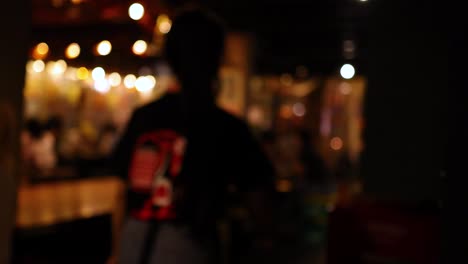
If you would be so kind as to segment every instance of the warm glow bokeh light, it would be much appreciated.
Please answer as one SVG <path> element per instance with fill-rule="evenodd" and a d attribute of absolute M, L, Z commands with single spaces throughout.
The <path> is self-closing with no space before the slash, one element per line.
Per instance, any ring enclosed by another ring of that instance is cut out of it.
<path fill-rule="evenodd" d="M 109 74 L 109 84 L 114 87 L 116 87 L 120 85 L 122 80 L 120 74 L 116 72 Z"/>
<path fill-rule="evenodd" d="M 112 50 L 112 46 L 110 42 L 106 40 L 105 40 L 103 41 L 102 41 L 98 44 L 97 49 L 96 48 L 98 54 L 102 56 L 105 56 L 110 54 Z"/>
<path fill-rule="evenodd" d="M 338 137 L 334 137 L 330 142 L 330 146 L 333 150 L 337 151 L 342 149 L 343 147 L 343 143 L 342 139 Z"/>
<path fill-rule="evenodd" d="M 77 71 L 76 74 L 78 79 L 81 80 L 85 80 L 89 78 L 89 73 L 88 69 L 84 67 L 80 67 Z"/>
<path fill-rule="evenodd" d="M 76 43 L 71 43 L 67 48 L 65 54 L 68 59 L 73 59 L 77 58 L 80 54 L 81 50 L 80 46 Z"/>
<path fill-rule="evenodd" d="M 139 40 L 135 42 L 132 48 L 133 53 L 137 55 L 142 55 L 146 52 L 148 47 L 147 43 L 143 40 Z"/>
<path fill-rule="evenodd" d="M 125 75 L 124 82 L 124 86 L 129 89 L 134 88 L 135 86 L 136 79 L 137 79 L 135 75 L 131 74 L 130 74 L 126 76 Z"/>
<path fill-rule="evenodd" d="M 33 62 L 32 67 L 33 71 L 37 73 L 40 73 L 44 71 L 45 67 L 45 63 L 41 60 L 37 60 Z"/>

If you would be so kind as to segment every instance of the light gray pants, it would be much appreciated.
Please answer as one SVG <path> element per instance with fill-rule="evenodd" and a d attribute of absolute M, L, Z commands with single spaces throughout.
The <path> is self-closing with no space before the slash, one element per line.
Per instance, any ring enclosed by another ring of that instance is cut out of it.
<path fill-rule="evenodd" d="M 151 247 L 148 264 L 212 264 L 214 259 L 214 250 L 210 247 L 201 245 L 195 241 L 189 236 L 187 227 L 183 227 L 166 224 L 161 224 L 158 229 L 155 235 L 154 243 Z M 150 227 L 150 223 L 141 221 L 131 218 L 126 221 L 122 234 L 122 239 L 118 264 L 139 264 L 140 260 L 146 240 L 146 236 Z"/>

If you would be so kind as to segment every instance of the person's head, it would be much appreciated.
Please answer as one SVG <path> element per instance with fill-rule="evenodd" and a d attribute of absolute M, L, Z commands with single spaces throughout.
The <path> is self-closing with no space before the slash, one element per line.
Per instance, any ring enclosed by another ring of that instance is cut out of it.
<path fill-rule="evenodd" d="M 25 126 L 25 130 L 30 134 L 32 138 L 36 139 L 40 138 L 43 132 L 43 126 L 38 119 L 32 118 L 27 120 Z"/>
<path fill-rule="evenodd" d="M 208 81 L 216 78 L 224 50 L 224 44 L 225 34 L 224 29 L 220 22 L 211 14 L 205 11 L 198 9 L 182 11 L 174 20 L 171 30 L 167 35 L 165 50 L 166 59 L 174 72 L 183 85 L 194 80 Z M 207 87 L 202 88 L 207 89 Z"/>
<path fill-rule="evenodd" d="M 63 123 L 63 122 L 60 116 L 56 115 L 51 117 L 47 120 L 47 121 L 45 125 L 45 130 L 50 131 L 55 134 L 59 134 L 62 129 Z"/>
<path fill-rule="evenodd" d="M 102 127 L 101 136 L 110 135 L 116 135 L 118 131 L 117 132 L 117 127 L 112 123 L 107 123 Z"/>

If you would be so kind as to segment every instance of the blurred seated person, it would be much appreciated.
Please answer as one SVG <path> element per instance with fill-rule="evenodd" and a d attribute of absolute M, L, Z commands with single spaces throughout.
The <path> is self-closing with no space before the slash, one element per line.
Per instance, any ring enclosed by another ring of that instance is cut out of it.
<path fill-rule="evenodd" d="M 45 126 L 40 123 L 37 119 L 31 119 L 26 122 L 26 127 L 23 131 L 21 137 L 24 161 L 31 164 L 32 170 L 39 174 L 30 176 L 46 176 L 50 174 L 57 163 L 57 158 L 55 150 L 55 144 L 56 140 L 53 134 L 45 129 Z"/>
<path fill-rule="evenodd" d="M 78 155 L 80 159 L 87 159 L 91 160 L 98 157 L 98 151 L 95 149 L 98 144 L 98 138 L 99 134 L 97 125 L 92 122 L 88 120 L 83 120 L 80 124 L 78 129 L 79 133 L 79 139 L 80 144 L 78 146 Z"/>
<path fill-rule="evenodd" d="M 304 166 L 303 177 L 303 184 L 306 185 L 322 185 L 326 185 L 328 180 L 330 182 L 330 174 L 323 159 L 318 152 L 317 148 L 312 142 L 310 135 L 305 131 L 301 131 L 300 134 L 301 142 L 300 159 Z"/>
<path fill-rule="evenodd" d="M 79 147 L 81 143 L 81 135 L 79 129 L 75 127 L 73 127 L 65 130 L 64 132 L 62 144 L 60 146 L 59 152 L 64 159 L 69 160 L 75 160 L 78 158 L 79 154 Z"/>
<path fill-rule="evenodd" d="M 47 120 L 44 127 L 44 130 L 51 133 L 54 137 L 55 138 L 57 143 L 61 140 L 63 132 L 63 121 L 61 117 L 60 116 L 54 115 Z M 59 144 L 56 144 L 56 147 L 59 147 Z"/>
<path fill-rule="evenodd" d="M 21 144 L 22 158 L 24 162 L 28 162 L 32 163 L 33 157 L 33 150 L 32 152 L 33 144 L 33 140 L 38 140 L 40 137 L 42 133 L 42 126 L 39 120 L 33 118 L 26 121 L 22 130 L 21 135 Z"/>
<path fill-rule="evenodd" d="M 111 154 L 117 139 L 118 135 L 117 127 L 111 123 L 107 123 L 107 124 L 103 126 L 98 142 L 98 150 L 99 156 L 104 157 L 105 157 Z"/>

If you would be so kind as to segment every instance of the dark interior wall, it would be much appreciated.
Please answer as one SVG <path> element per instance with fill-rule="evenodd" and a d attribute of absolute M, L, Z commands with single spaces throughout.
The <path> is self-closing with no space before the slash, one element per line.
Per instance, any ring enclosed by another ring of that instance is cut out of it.
<path fill-rule="evenodd" d="M 428 1 L 383 1 L 373 1 L 370 13 L 369 66 L 369 84 L 365 102 L 365 117 L 366 121 L 364 138 L 365 150 L 362 159 L 362 170 L 367 194 L 378 198 L 416 202 L 427 200 L 435 201 L 440 198 L 442 183 L 441 172 L 444 166 L 445 147 L 447 93 L 448 87 L 447 78 L 447 52 L 446 39 L 439 12 L 442 2 Z"/>
<path fill-rule="evenodd" d="M 18 166 L 19 126 L 21 125 L 22 107 L 22 92 L 24 84 L 25 69 L 30 21 L 30 4 L 28 0 L 17 0 L 2 2 L 2 8 L 4 13 L 0 18 L 0 50 L 2 54 L 0 62 L 0 78 L 2 85 L 0 89 L 0 203 L 0 264 L 8 263 L 10 251 L 10 244 L 11 232 L 14 222 L 16 187 L 16 174 Z"/>
<path fill-rule="evenodd" d="M 365 16 L 366 6 L 357 1 L 349 0 L 334 0 L 322 1 L 300 0 L 258 0 L 254 1 L 248 0 L 198 0 L 215 11 L 221 16 L 231 30 L 238 31 L 247 31 L 252 33 L 256 36 L 255 59 L 254 71 L 260 74 L 281 74 L 286 72 L 294 73 L 298 66 L 307 66 L 311 74 L 335 74 L 343 62 L 342 51 L 342 41 L 351 36 L 355 36 L 357 41 L 361 41 L 365 33 L 364 23 L 360 23 L 359 19 Z M 358 65 L 362 63 L 361 51 L 353 62 Z"/>
<path fill-rule="evenodd" d="M 466 249 L 466 243 L 463 242 L 468 235 L 468 213 L 466 209 L 468 202 L 468 193 L 466 189 L 468 182 L 467 164 L 468 136 L 468 84 L 466 72 L 468 68 L 467 64 L 468 58 L 468 21 L 466 18 L 466 9 L 464 3 L 452 2 L 450 5 L 448 16 L 446 16 L 449 45 L 448 49 L 449 53 L 449 81 L 450 89 L 448 110 L 450 114 L 448 117 L 449 124 L 448 145 L 447 149 L 448 153 L 446 161 L 447 170 L 445 178 L 446 186 L 446 191 L 444 197 L 445 206 L 443 211 L 444 215 L 445 236 L 444 237 L 444 263 L 456 263 L 467 262 L 468 258 L 468 252 Z M 448 203 L 448 197 L 450 197 L 450 203 Z"/>

